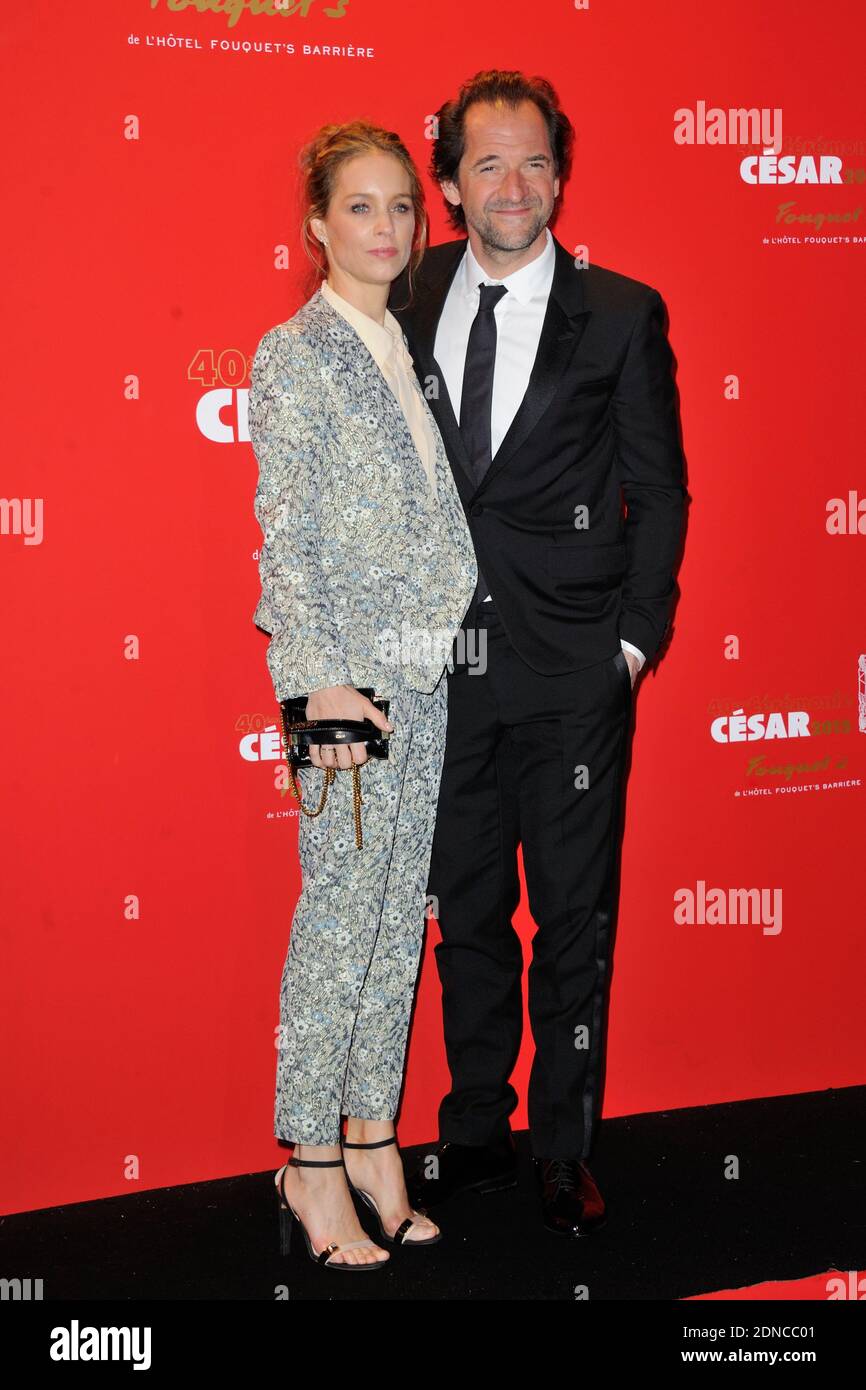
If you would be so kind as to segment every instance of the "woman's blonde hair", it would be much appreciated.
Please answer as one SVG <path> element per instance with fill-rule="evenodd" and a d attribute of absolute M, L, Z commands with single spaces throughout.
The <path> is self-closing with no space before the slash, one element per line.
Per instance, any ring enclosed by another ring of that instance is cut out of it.
<path fill-rule="evenodd" d="M 409 293 L 411 298 L 413 276 L 427 247 L 428 223 L 422 183 L 410 154 L 398 135 L 360 118 L 343 124 L 326 124 L 304 145 L 299 156 L 302 179 L 301 197 L 305 209 L 302 221 L 301 232 L 305 252 L 316 272 L 314 277 L 316 287 L 329 274 L 321 243 L 310 226 L 313 219 L 326 217 L 341 165 L 358 156 L 377 152 L 391 155 L 399 160 L 408 175 L 411 199 L 415 213 L 415 228 L 408 266 Z"/>

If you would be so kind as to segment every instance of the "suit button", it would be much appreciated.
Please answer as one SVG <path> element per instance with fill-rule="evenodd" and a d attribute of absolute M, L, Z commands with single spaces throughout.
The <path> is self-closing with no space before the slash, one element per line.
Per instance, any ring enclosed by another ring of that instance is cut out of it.
<path fill-rule="evenodd" d="M 484 505 L 476 503 L 472 506 L 471 511 L 472 516 L 480 516 L 484 511 Z"/>

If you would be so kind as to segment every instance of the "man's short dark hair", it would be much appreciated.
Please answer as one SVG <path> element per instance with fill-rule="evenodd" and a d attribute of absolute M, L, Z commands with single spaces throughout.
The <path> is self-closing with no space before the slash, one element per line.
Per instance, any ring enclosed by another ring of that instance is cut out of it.
<path fill-rule="evenodd" d="M 502 102 L 513 108 L 528 100 L 535 103 L 546 122 L 556 174 L 563 185 L 570 171 L 574 136 L 573 126 L 560 106 L 557 94 L 551 83 L 541 76 L 528 77 L 519 71 L 481 70 L 461 86 L 457 97 L 444 103 L 437 113 L 437 135 L 433 142 L 430 172 L 436 182 L 452 181 L 456 184 L 458 171 L 465 147 L 465 119 L 468 108 L 478 102 Z M 452 226 L 461 231 L 467 227 L 462 204 L 453 205 L 446 199 L 446 208 Z"/>

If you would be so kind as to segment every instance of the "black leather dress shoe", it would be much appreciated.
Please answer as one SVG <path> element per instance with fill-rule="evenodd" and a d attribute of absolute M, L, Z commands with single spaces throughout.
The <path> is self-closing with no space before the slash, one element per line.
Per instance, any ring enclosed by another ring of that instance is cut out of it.
<path fill-rule="evenodd" d="M 507 1140 L 492 1146 L 472 1146 L 448 1141 L 438 1144 L 432 1154 L 422 1155 L 418 1169 L 407 1179 L 407 1193 L 410 1205 L 425 1209 L 437 1205 L 458 1193 L 470 1191 L 487 1194 L 515 1187 L 517 1183 L 517 1157 L 513 1137 L 510 1133 Z M 428 1168 L 433 1168 L 433 1176 L 424 1176 Z M 431 1156 L 438 1161 L 435 1166 L 430 1163 Z"/>
<path fill-rule="evenodd" d="M 605 1203 L 589 1170 L 580 1159 L 534 1158 L 534 1162 L 541 1195 L 544 1226 L 553 1232 L 575 1238 L 587 1235 L 604 1226 L 607 1220 Z"/>

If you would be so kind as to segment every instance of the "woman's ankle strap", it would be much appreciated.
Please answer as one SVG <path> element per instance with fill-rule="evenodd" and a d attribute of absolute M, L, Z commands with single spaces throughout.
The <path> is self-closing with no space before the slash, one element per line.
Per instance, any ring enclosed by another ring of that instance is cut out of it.
<path fill-rule="evenodd" d="M 327 1167 L 344 1166 L 342 1158 L 331 1160 L 309 1160 L 298 1158 L 293 1156 L 288 1160 L 288 1164 L 292 1166 L 312 1166 Z"/>
<path fill-rule="evenodd" d="M 368 1143 L 355 1143 L 345 1140 L 341 1140 L 343 1148 L 368 1149 L 372 1149 L 396 1143 L 396 1136 L 391 1136 L 381 1140 Z"/>

